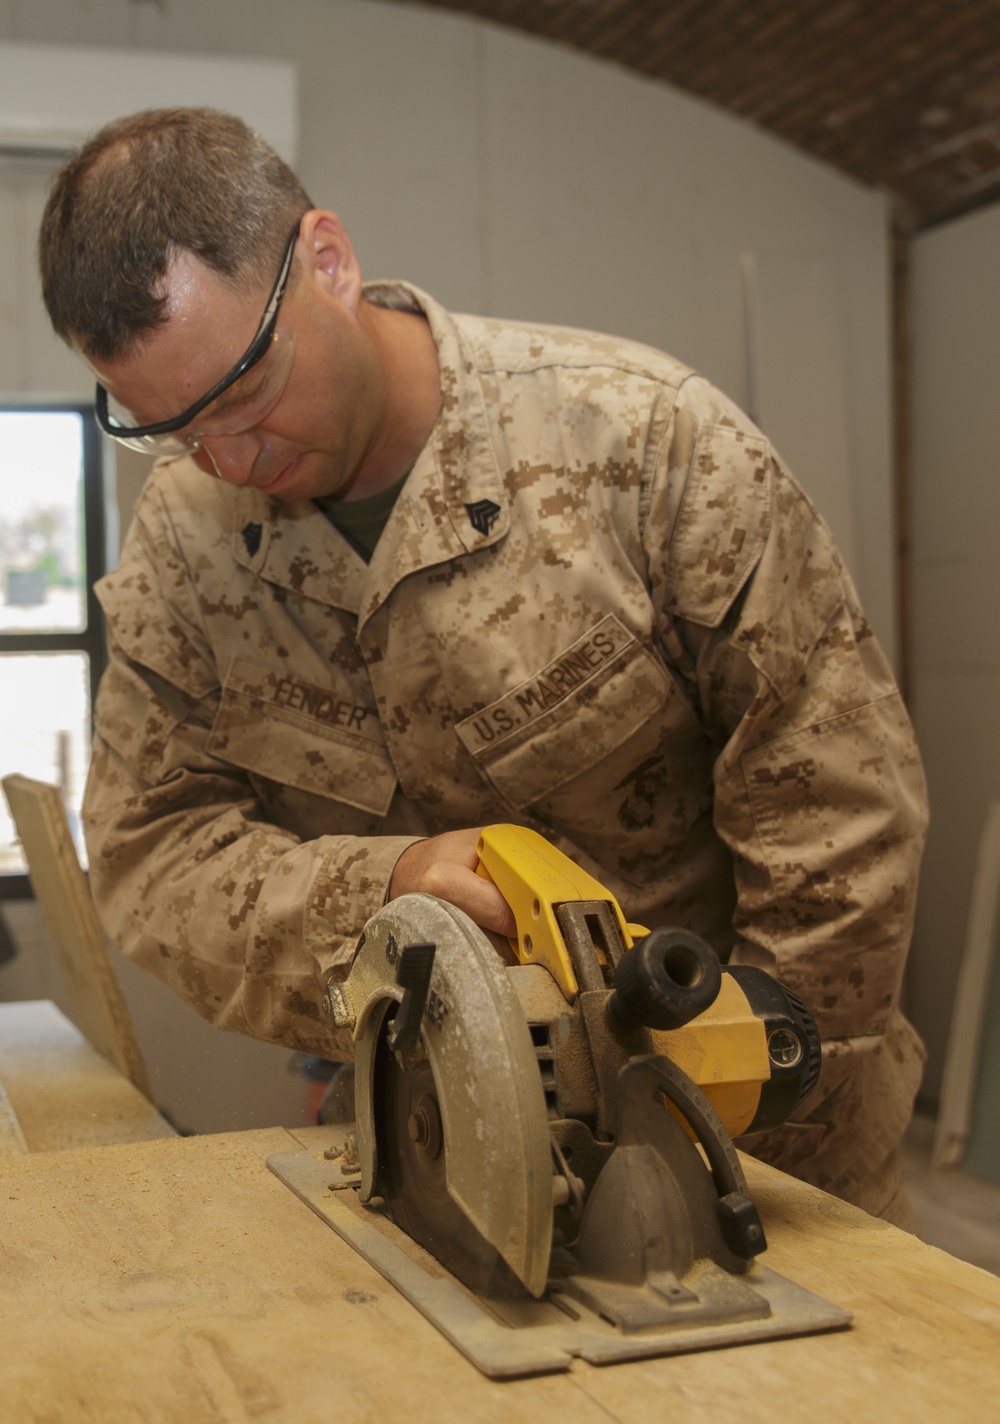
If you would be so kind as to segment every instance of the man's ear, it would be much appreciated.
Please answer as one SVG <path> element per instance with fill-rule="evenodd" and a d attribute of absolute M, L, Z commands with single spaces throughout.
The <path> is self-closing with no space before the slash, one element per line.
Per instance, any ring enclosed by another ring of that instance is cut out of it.
<path fill-rule="evenodd" d="M 309 210 L 300 223 L 298 252 L 307 273 L 351 312 L 356 312 L 360 303 L 362 282 L 360 270 L 352 244 L 336 214 L 325 210 Z"/>

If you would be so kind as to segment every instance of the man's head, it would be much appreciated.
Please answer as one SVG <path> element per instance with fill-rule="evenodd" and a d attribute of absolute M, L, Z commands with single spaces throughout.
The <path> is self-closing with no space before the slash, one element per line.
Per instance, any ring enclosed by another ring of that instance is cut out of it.
<path fill-rule="evenodd" d="M 270 286 L 293 227 L 313 205 L 294 174 L 264 141 L 237 118 L 209 109 L 148 110 L 110 123 L 97 134 L 58 172 L 40 225 L 39 256 L 44 300 L 55 331 L 91 359 L 122 358 L 165 320 L 167 302 L 165 279 L 171 259 L 189 252 L 239 290 Z"/>
<path fill-rule="evenodd" d="M 54 328 L 82 355 L 98 380 L 98 417 L 108 434 L 154 452 L 188 452 L 205 473 L 292 499 L 344 491 L 353 483 L 377 434 L 385 401 L 382 365 L 362 309 L 360 272 L 349 240 L 335 214 L 315 209 L 293 173 L 261 139 L 236 118 L 203 108 L 143 112 L 107 125 L 58 172 L 42 221 L 38 244 L 44 296 Z"/>
<path fill-rule="evenodd" d="M 291 501 L 333 495 L 356 498 L 391 483 L 413 460 L 433 421 L 440 400 L 436 348 L 424 323 L 412 315 L 374 307 L 364 300 L 358 258 L 335 212 L 315 209 L 289 168 L 240 121 L 214 111 L 178 109 L 145 112 L 108 125 L 58 173 L 42 222 L 39 249 L 45 299 L 55 329 L 80 353 L 98 380 L 98 421 L 115 438 L 152 451 L 187 453 L 205 473 Z"/>

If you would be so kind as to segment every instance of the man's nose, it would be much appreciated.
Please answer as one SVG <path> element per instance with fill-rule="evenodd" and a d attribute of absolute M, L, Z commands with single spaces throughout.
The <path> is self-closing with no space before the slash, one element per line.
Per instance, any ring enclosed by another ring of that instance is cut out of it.
<path fill-rule="evenodd" d="M 218 478 L 235 485 L 242 486 L 250 482 L 251 475 L 262 444 L 256 432 L 248 431 L 236 434 L 209 436 L 202 437 L 199 442 L 200 448 L 207 455 Z"/>

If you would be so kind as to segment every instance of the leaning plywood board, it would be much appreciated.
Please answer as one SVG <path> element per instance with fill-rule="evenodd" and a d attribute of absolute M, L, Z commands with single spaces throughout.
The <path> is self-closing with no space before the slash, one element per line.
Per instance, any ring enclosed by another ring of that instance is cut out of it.
<path fill-rule="evenodd" d="M 139 1090 L 88 1043 L 70 1021 L 49 1001 L 0 1004 L 0 1073 L 29 1151 L 38 1152 L 130 1142 L 175 1136 L 174 1131 Z"/>
<path fill-rule="evenodd" d="M 992 981 L 988 989 L 976 1091 L 964 1164 L 967 1170 L 1000 1186 L 1000 1057 L 1000 923 L 997 923 L 994 945 Z"/>
<path fill-rule="evenodd" d="M 498 1383 L 484 1379 L 418 1313 L 267 1170 L 265 1158 L 296 1146 L 291 1134 L 275 1130 L 7 1159 L 0 1162 L 0 1338 L 4 1341 L 0 1417 L 30 1424 L 76 1424 L 82 1417 L 110 1424 L 326 1423 L 330 1420 L 499 1424 L 573 1419 L 573 1424 L 645 1424 L 670 1417 L 684 1424 L 768 1424 L 793 1408 L 827 1420 L 992 1423 L 1000 1390 L 1000 1281 L 750 1160 L 744 1163 L 770 1239 L 770 1265 L 854 1311 L 854 1328 L 841 1333 L 601 1368 L 577 1362 L 567 1374 Z"/>
<path fill-rule="evenodd" d="M 933 1157 L 934 1167 L 958 1166 L 962 1161 L 971 1127 L 988 1000 L 1000 928 L 1000 801 L 991 802 L 979 843 L 964 950 L 949 1037 L 941 1101 L 936 1130 Z"/>
<path fill-rule="evenodd" d="M 0 1156 L 20 1154 L 28 1150 L 20 1125 L 3 1082 L 0 1080 Z"/>
<path fill-rule="evenodd" d="M 32 888 L 58 955 L 69 995 L 71 1015 L 88 1040 L 149 1098 L 150 1090 L 141 1055 L 85 877 L 79 865 L 58 788 L 17 774 L 3 778 L 3 788 L 27 859 Z"/>

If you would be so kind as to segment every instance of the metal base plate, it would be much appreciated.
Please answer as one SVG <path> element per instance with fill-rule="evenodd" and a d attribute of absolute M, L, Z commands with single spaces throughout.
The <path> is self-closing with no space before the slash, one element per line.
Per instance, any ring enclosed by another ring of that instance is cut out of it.
<path fill-rule="evenodd" d="M 626 1335 L 578 1300 L 571 1300 L 553 1288 L 540 1300 L 479 1300 L 378 1211 L 361 1205 L 353 1189 L 330 1190 L 339 1168 L 320 1154 L 305 1149 L 268 1156 L 268 1167 L 416 1307 L 483 1373 L 496 1379 L 567 1370 L 575 1357 L 600 1364 L 840 1329 L 851 1323 L 852 1315 L 756 1263 L 741 1280 L 766 1302 L 768 1313 L 761 1318 L 692 1326 L 681 1322 L 669 1329 Z"/>

